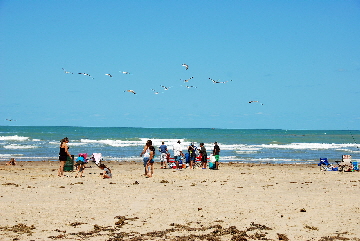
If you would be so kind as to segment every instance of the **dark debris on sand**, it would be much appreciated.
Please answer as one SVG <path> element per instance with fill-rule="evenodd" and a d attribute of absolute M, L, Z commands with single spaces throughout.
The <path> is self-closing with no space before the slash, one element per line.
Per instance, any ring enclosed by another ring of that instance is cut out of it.
<path fill-rule="evenodd" d="M 14 232 L 14 233 L 23 234 L 28 234 L 28 236 L 32 235 L 33 231 L 35 228 L 35 226 L 34 225 L 28 226 L 25 224 L 20 223 L 10 227 L 9 226 L 1 227 L 0 226 L 0 230 Z"/>
<path fill-rule="evenodd" d="M 66 231 L 54 230 L 62 234 L 47 237 L 53 240 L 76 239 L 86 240 L 95 237 L 101 237 L 101 240 L 112 241 L 133 241 L 156 240 L 185 241 L 200 241 L 204 240 L 211 241 L 215 241 L 228 240 L 233 241 L 268 240 L 273 240 L 268 237 L 268 231 L 273 229 L 264 225 L 258 224 L 251 222 L 249 227 L 239 230 L 236 226 L 232 226 L 225 228 L 218 224 L 206 226 L 197 222 L 195 227 L 191 226 L 191 222 L 186 225 L 173 223 L 169 224 L 169 228 L 161 231 L 153 231 L 145 233 L 133 232 L 124 232 L 123 226 L 129 223 L 126 221 L 133 221 L 139 219 L 138 217 L 131 218 L 124 216 L 116 216 L 115 219 L 117 219 L 114 226 L 108 226 L 104 227 L 96 224 L 93 226 L 92 230 L 67 233 Z M 29 236 L 33 235 L 34 225 L 28 226 L 24 224 L 18 224 L 11 227 L 8 226 L 0 227 L 0 231 L 13 232 L 21 235 L 26 234 Z M 349 240 L 360 241 L 360 239 L 350 239 L 342 236 L 348 233 L 337 233 L 333 236 L 322 237 L 317 241 L 328 241 Z M 277 240 L 289 241 L 289 238 L 284 234 L 277 233 Z M 76 222 L 68 224 L 71 226 L 76 227 L 85 223 Z"/>

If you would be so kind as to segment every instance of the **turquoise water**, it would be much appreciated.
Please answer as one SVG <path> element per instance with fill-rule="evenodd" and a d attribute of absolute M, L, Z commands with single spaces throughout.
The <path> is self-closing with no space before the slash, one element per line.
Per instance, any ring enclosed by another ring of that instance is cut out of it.
<path fill-rule="evenodd" d="M 131 128 L 109 127 L 69 127 L 39 126 L 35 127 L 17 126 L 0 126 L 0 160 L 8 160 L 11 156 L 19 160 L 33 161 L 44 160 L 57 160 L 59 149 L 60 139 L 67 137 L 71 140 L 69 144 L 71 154 L 86 153 L 102 153 L 105 160 L 112 160 L 121 161 L 130 160 L 141 161 L 139 154 L 147 139 L 151 139 L 156 147 L 161 146 L 161 141 L 165 141 L 171 151 L 173 143 L 181 140 L 185 152 L 189 143 L 194 142 L 198 147 L 200 142 L 204 142 L 209 155 L 213 147 L 213 142 L 217 141 L 221 149 L 220 161 L 226 162 L 269 163 L 317 163 L 320 157 L 328 157 L 331 161 L 340 160 L 342 155 L 352 155 L 353 159 L 359 159 L 360 151 L 357 142 L 360 142 L 360 130 L 296 130 L 256 129 L 252 130 L 242 129 L 206 129 L 172 128 Z"/>

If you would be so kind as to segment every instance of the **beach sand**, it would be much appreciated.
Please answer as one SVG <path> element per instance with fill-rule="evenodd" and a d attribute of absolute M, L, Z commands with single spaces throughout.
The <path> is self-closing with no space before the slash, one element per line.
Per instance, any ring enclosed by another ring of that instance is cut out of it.
<path fill-rule="evenodd" d="M 179 171 L 168 169 L 160 169 L 159 163 L 155 163 L 155 172 L 153 178 L 145 178 L 142 163 L 130 162 L 103 162 L 112 169 L 113 179 L 100 179 L 101 170 L 93 164 L 88 164 L 83 178 L 74 178 L 75 173 L 65 172 L 70 177 L 57 177 L 57 170 L 59 165 L 58 161 L 40 161 L 38 162 L 20 162 L 15 166 L 6 166 L 4 161 L 0 163 L 0 205 L 1 209 L 0 228 L 0 240 L 215 240 L 360 240 L 360 173 L 321 172 L 317 165 L 292 165 L 246 164 L 233 163 L 221 164 L 220 170 L 187 169 Z"/>

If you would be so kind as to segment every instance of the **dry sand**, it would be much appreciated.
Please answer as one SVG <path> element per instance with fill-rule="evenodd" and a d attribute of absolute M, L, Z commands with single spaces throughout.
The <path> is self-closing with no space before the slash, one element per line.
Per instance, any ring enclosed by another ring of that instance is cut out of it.
<path fill-rule="evenodd" d="M 151 178 L 144 178 L 142 163 L 128 162 L 105 162 L 112 170 L 114 178 L 105 180 L 100 178 L 101 170 L 91 163 L 92 168 L 85 168 L 84 178 L 74 178 L 75 173 L 66 172 L 69 177 L 57 177 L 58 162 L 54 161 L 41 162 L 18 162 L 18 166 L 6 166 L 4 162 L 0 164 L 0 205 L 1 209 L 0 240 L 234 240 L 360 240 L 360 210 L 359 206 L 360 188 L 360 173 L 321 172 L 316 165 L 225 164 L 221 165 L 220 170 L 187 169 L 180 171 L 159 168 L 159 164 L 155 163 L 155 175 Z"/>

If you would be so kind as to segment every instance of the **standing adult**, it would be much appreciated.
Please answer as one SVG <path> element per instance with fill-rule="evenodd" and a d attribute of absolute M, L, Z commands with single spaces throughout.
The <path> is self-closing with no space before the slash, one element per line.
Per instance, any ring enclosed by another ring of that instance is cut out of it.
<path fill-rule="evenodd" d="M 218 170 L 219 158 L 220 149 L 217 142 L 214 142 L 214 145 L 213 154 L 215 157 L 215 168 L 213 169 Z"/>
<path fill-rule="evenodd" d="M 70 157 L 71 159 L 71 156 L 69 152 L 69 148 L 67 144 L 69 141 L 70 140 L 66 137 L 59 142 L 61 142 L 60 147 L 59 156 L 60 166 L 58 172 L 58 176 L 61 177 L 64 175 L 64 167 L 66 163 L 67 159 L 67 157 Z"/>
<path fill-rule="evenodd" d="M 183 156 L 181 145 L 181 141 L 179 139 L 178 142 L 173 145 L 174 157 L 175 162 L 176 164 L 176 168 L 179 169 L 179 162 L 181 158 L 181 156 Z"/>
<path fill-rule="evenodd" d="M 194 148 L 196 148 L 193 143 L 191 143 L 188 148 L 189 158 L 190 158 L 189 165 L 190 169 L 193 169 L 194 168 L 194 164 L 196 156 L 196 151 L 195 153 L 196 149 Z"/>
<path fill-rule="evenodd" d="M 161 168 L 165 168 L 166 170 L 167 158 L 167 151 L 168 153 L 167 145 L 164 144 L 164 141 L 162 141 L 162 145 L 159 148 L 160 156 Z"/>
<path fill-rule="evenodd" d="M 149 147 L 150 153 L 150 157 L 149 157 L 145 168 L 146 168 L 145 172 L 147 172 L 146 178 L 147 176 L 147 178 L 152 177 L 152 176 L 154 172 L 154 165 L 153 167 L 154 162 L 155 152 L 155 148 L 152 146 Z"/>
<path fill-rule="evenodd" d="M 147 176 L 148 175 L 148 171 L 147 164 L 150 158 L 150 146 L 152 146 L 152 141 L 150 140 L 148 140 L 145 145 L 142 152 L 141 152 L 140 156 L 143 156 L 143 162 L 145 170 L 145 174 L 143 175 Z"/>
<path fill-rule="evenodd" d="M 152 146 L 152 142 L 151 140 L 147 140 L 147 141 L 144 147 L 142 152 L 141 152 L 140 156 L 143 156 L 143 154 L 145 158 L 145 156 L 149 157 L 149 151 L 150 153 L 149 147 Z"/>
<path fill-rule="evenodd" d="M 204 145 L 204 143 L 200 143 L 200 151 L 199 151 L 202 157 L 201 161 L 202 163 L 202 169 L 206 169 L 207 161 L 207 154 L 206 149 Z"/>

